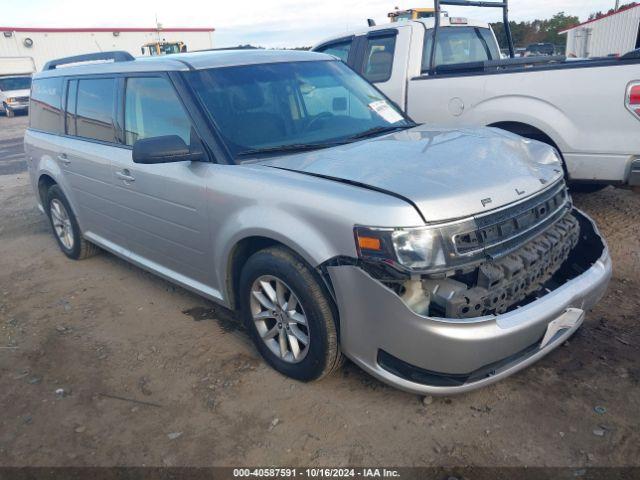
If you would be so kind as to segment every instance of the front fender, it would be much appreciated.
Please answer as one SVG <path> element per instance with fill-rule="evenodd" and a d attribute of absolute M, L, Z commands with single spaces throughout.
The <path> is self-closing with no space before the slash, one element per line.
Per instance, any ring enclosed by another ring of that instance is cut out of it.
<path fill-rule="evenodd" d="M 298 254 L 312 267 L 316 267 L 329 259 L 340 255 L 357 256 L 353 235 L 351 230 L 339 228 L 328 223 L 319 227 L 311 224 L 307 219 L 273 207 L 262 207 L 255 205 L 243 210 L 232 216 L 223 224 L 218 226 L 213 239 L 213 245 L 221 246 L 215 250 L 214 263 L 216 267 L 217 282 L 224 297 L 224 301 L 228 303 L 228 273 L 231 259 L 235 248 L 242 240 L 252 237 L 264 237 L 283 244 Z"/>

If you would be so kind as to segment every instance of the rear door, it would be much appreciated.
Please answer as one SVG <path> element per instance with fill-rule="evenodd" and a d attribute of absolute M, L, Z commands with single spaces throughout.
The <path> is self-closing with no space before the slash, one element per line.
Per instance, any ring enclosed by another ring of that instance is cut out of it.
<path fill-rule="evenodd" d="M 114 189 L 114 201 L 117 205 L 119 218 L 127 238 L 128 247 L 136 260 L 183 283 L 190 284 L 201 290 L 207 290 L 203 285 L 210 284 L 212 276 L 212 263 L 206 201 L 206 182 L 211 174 L 213 165 L 208 162 L 186 162 L 154 164 L 136 164 L 132 158 L 132 147 L 137 140 L 167 135 L 178 135 L 189 145 L 194 146 L 199 140 L 190 117 L 178 96 L 169 77 L 163 74 L 130 76 L 120 79 L 121 100 L 118 117 L 122 127 L 124 148 L 121 154 L 112 159 L 111 181 Z"/>
<path fill-rule="evenodd" d="M 120 147 L 114 123 L 114 115 L 116 103 L 116 77 L 81 77 L 67 79 L 64 86 L 65 90 L 64 102 L 67 107 L 64 122 L 64 135 L 61 139 L 58 159 L 70 186 L 76 212 L 85 235 L 97 237 L 114 245 L 124 246 L 126 240 L 118 219 L 118 213 L 113 202 L 111 179 L 110 159 L 119 152 Z"/>

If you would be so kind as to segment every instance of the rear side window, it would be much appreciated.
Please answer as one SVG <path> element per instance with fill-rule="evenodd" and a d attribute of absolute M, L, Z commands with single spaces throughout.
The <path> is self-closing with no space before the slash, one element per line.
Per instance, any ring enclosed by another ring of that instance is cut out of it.
<path fill-rule="evenodd" d="M 344 62 L 347 63 L 348 58 L 351 48 L 352 44 L 352 40 L 348 40 L 324 45 L 314 50 L 315 51 L 333 55 L 339 58 Z"/>
<path fill-rule="evenodd" d="M 379 36 L 369 37 L 366 44 L 365 59 L 363 74 L 364 77 L 371 82 L 384 82 L 390 79 L 392 71 L 396 39 L 396 35 Z"/>
<path fill-rule="evenodd" d="M 33 81 L 32 87 L 30 107 L 30 126 L 34 129 L 49 133 L 62 134 L 62 112 L 61 105 L 62 99 L 63 77 L 46 79 L 38 79 Z"/>
<path fill-rule="evenodd" d="M 125 115 L 125 140 L 127 145 L 133 145 L 137 140 L 146 138 L 169 135 L 179 135 L 188 146 L 190 142 L 191 123 L 173 87 L 167 79 L 158 77 L 136 77 L 127 79 L 126 86 Z"/>
<path fill-rule="evenodd" d="M 115 87 L 114 79 L 101 79 L 82 79 L 78 80 L 77 95 L 76 120 L 76 136 L 106 142 L 117 143 L 114 125 Z"/>
<path fill-rule="evenodd" d="M 500 58 L 497 46 L 491 31 L 486 28 L 462 27 L 444 27 L 438 31 L 438 39 L 435 58 L 435 66 L 459 64 L 499 59 Z M 429 71 L 431 51 L 433 40 L 433 30 L 426 32 L 423 50 L 422 72 Z"/>

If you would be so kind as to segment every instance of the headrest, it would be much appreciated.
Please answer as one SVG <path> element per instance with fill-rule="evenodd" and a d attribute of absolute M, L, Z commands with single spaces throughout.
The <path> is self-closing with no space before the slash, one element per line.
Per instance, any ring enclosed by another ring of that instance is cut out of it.
<path fill-rule="evenodd" d="M 259 108 L 264 104 L 265 100 L 263 92 L 259 85 L 255 83 L 248 83 L 237 87 L 234 87 L 231 92 L 231 97 L 232 105 L 235 110 L 249 110 Z"/>

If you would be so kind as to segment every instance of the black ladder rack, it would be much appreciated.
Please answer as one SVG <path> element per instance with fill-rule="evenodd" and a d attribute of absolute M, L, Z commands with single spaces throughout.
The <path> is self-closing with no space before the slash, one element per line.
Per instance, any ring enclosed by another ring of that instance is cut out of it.
<path fill-rule="evenodd" d="M 53 70 L 60 66 L 77 63 L 97 61 L 106 60 L 106 61 L 111 60 L 114 62 L 123 62 L 136 60 L 130 53 L 123 51 L 108 51 L 106 52 L 101 52 L 79 55 L 52 60 L 46 63 L 43 68 L 43 71 L 49 70 Z"/>
<path fill-rule="evenodd" d="M 508 0 L 498 1 L 449 0 L 434 0 L 435 14 L 435 23 L 433 31 L 433 38 L 430 56 L 430 74 L 435 74 L 435 57 L 438 31 L 440 27 L 441 15 L 441 5 L 458 6 L 501 8 L 503 11 L 503 17 L 504 27 L 507 39 L 510 57 L 515 58 L 515 51 L 508 16 Z"/>

